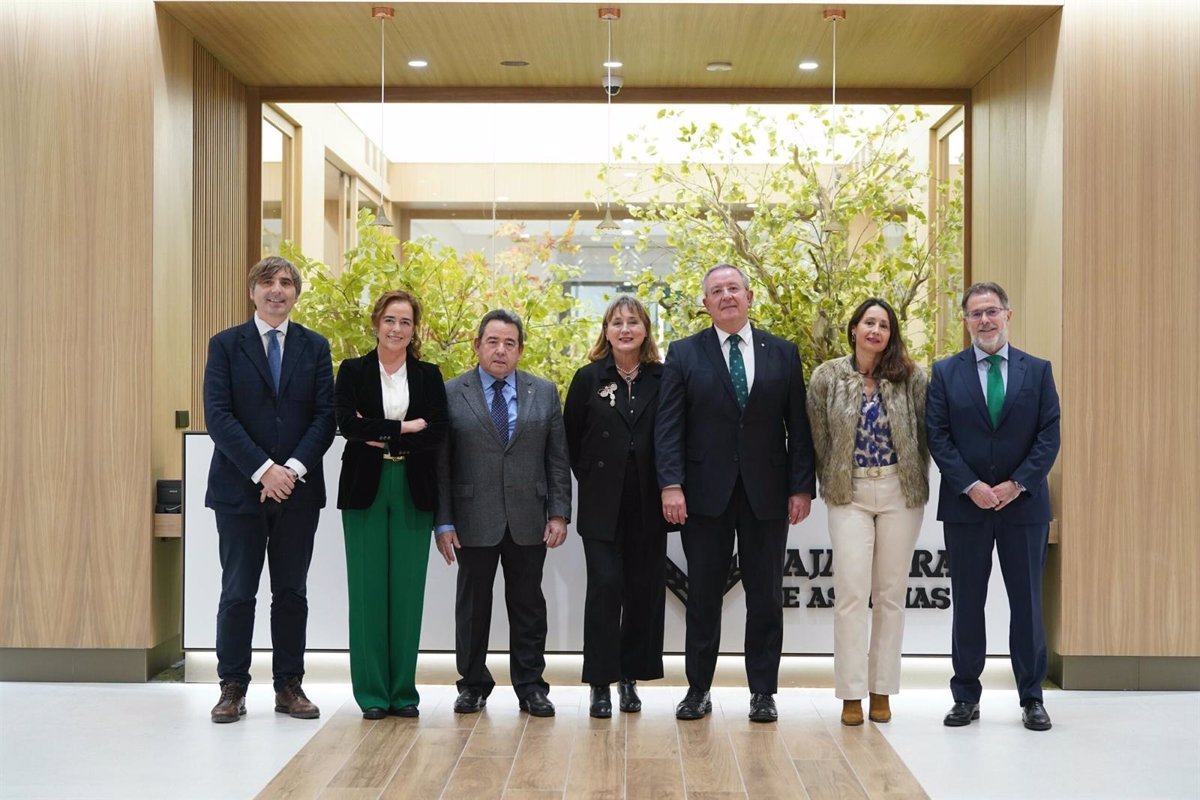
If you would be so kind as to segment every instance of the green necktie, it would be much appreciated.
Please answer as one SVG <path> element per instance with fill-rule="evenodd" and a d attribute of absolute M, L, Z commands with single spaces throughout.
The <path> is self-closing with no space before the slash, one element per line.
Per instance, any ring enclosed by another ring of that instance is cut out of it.
<path fill-rule="evenodd" d="M 1000 365 L 1002 360 L 1001 356 L 994 354 L 986 357 L 989 364 L 987 379 L 987 389 L 986 400 L 993 428 L 997 427 L 1005 396 L 1005 389 Z"/>
<path fill-rule="evenodd" d="M 730 348 L 729 357 L 729 370 L 739 408 L 745 409 L 748 397 L 747 378 L 743 358 L 739 346 L 741 339 L 738 334 L 731 334 L 727 339 Z"/>

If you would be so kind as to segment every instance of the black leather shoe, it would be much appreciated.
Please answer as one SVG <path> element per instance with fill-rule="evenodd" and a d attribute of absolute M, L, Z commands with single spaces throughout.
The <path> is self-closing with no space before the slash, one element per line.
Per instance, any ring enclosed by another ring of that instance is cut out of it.
<path fill-rule="evenodd" d="M 1030 700 L 1024 706 L 1022 716 L 1024 727 L 1030 730 L 1039 731 L 1049 730 L 1052 726 L 1051 720 L 1041 700 Z"/>
<path fill-rule="evenodd" d="M 778 720 L 778 715 L 776 705 L 772 695 L 763 693 L 752 693 L 750 704 L 749 720 L 756 722 L 774 722 Z"/>
<path fill-rule="evenodd" d="M 636 690 L 636 680 L 621 679 L 618 685 L 619 708 L 622 712 L 633 713 L 641 711 L 642 704 Z"/>
<path fill-rule="evenodd" d="M 944 717 L 944 726 L 959 727 L 968 725 L 973 721 L 979 719 L 979 707 L 977 703 L 956 702 L 952 708 Z"/>
<path fill-rule="evenodd" d="M 591 685 L 589 714 L 591 717 L 604 719 L 611 718 L 612 714 L 612 709 L 610 687 L 607 685 Z"/>
<path fill-rule="evenodd" d="M 379 707 L 371 707 L 364 710 L 362 715 L 363 719 L 370 720 L 378 720 L 386 718 L 388 713 L 386 709 Z"/>
<path fill-rule="evenodd" d="M 454 704 L 454 711 L 461 714 L 476 713 L 482 710 L 486 705 L 486 699 L 480 691 L 470 688 L 466 688 L 461 690 Z"/>
<path fill-rule="evenodd" d="M 680 720 L 693 720 L 700 719 L 712 711 L 712 706 L 709 692 L 692 689 L 689 689 L 684 698 L 676 707 L 676 718 Z"/>
<path fill-rule="evenodd" d="M 412 718 L 419 717 L 419 708 L 415 705 L 407 705 L 402 707 L 396 708 L 389 711 L 390 714 L 400 717 Z"/>
<path fill-rule="evenodd" d="M 528 713 L 532 716 L 539 717 L 551 717 L 555 716 L 555 708 L 552 702 L 548 698 L 545 692 L 539 690 L 535 690 L 519 701 L 519 709 Z"/>

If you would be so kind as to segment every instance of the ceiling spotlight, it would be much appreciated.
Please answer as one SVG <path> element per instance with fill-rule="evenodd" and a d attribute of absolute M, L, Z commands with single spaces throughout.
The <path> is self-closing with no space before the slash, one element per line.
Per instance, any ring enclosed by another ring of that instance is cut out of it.
<path fill-rule="evenodd" d="M 427 60 L 419 59 L 414 59 L 407 62 L 409 67 L 416 68 L 423 68 L 427 67 L 429 62 Z"/>
<path fill-rule="evenodd" d="M 799 69 L 809 71 L 817 69 L 819 65 L 816 61 L 801 61 L 798 66 Z"/>
<path fill-rule="evenodd" d="M 614 60 L 610 61 L 606 61 L 602 63 L 602 67 L 609 69 L 615 69 L 623 67 L 623 62 Z"/>
<path fill-rule="evenodd" d="M 501 66 L 508 67 L 523 67 L 528 66 L 530 62 L 518 59 L 516 60 L 503 60 L 499 62 Z"/>
<path fill-rule="evenodd" d="M 733 64 L 730 62 L 711 62 L 706 65 L 706 70 L 710 72 L 728 72 L 733 70 Z"/>

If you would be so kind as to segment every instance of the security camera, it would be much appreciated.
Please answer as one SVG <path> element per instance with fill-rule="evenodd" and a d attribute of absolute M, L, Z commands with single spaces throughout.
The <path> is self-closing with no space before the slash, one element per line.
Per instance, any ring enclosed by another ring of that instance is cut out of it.
<path fill-rule="evenodd" d="M 608 96 L 615 97 L 620 93 L 624 82 L 622 77 L 614 75 L 607 75 L 602 78 L 601 85 Z"/>

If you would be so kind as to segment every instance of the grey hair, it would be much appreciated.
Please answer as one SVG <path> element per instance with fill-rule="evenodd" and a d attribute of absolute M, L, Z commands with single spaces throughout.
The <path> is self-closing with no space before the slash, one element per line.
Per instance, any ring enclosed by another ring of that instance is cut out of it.
<path fill-rule="evenodd" d="M 1009 309 L 1009 298 L 1005 290 L 999 284 L 992 282 L 977 282 L 968 287 L 964 292 L 961 305 L 963 312 L 965 313 L 968 301 L 972 296 L 991 293 L 996 295 L 1004 309 Z"/>
<path fill-rule="evenodd" d="M 744 288 L 750 290 L 750 284 L 748 276 L 743 270 L 736 266 L 728 263 L 719 263 L 708 270 L 705 274 L 702 280 L 702 288 L 703 294 L 707 295 L 707 281 L 708 277 L 718 270 L 729 269 L 736 271 L 741 278 Z"/>
<path fill-rule="evenodd" d="M 486 313 L 481 320 L 476 337 L 477 342 L 482 340 L 486 326 L 492 321 L 500 321 L 504 323 L 514 325 L 518 331 L 518 346 L 523 348 L 525 339 L 523 323 L 517 314 L 507 309 L 495 309 Z"/>
<path fill-rule="evenodd" d="M 284 270 L 288 272 L 296 288 L 297 298 L 302 292 L 302 280 L 299 272 L 295 266 L 288 260 L 279 256 L 269 256 L 262 259 L 253 266 L 248 275 L 248 290 L 253 293 L 254 288 L 259 281 L 273 277 L 277 272 Z"/>

